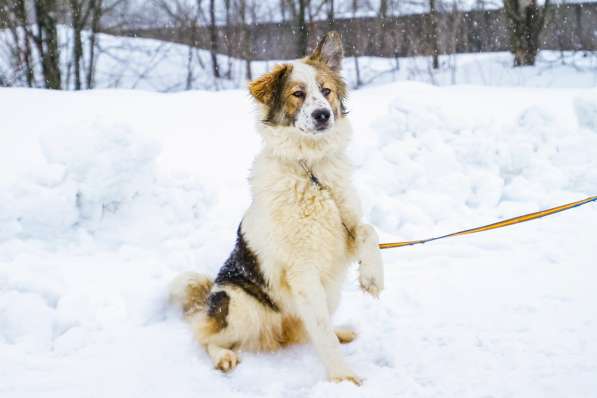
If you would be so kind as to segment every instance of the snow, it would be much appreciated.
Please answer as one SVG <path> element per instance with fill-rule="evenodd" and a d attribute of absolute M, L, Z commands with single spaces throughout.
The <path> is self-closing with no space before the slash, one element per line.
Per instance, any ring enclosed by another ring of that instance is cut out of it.
<path fill-rule="evenodd" d="M 506 229 L 383 252 L 386 271 L 386 289 L 378 301 L 359 292 L 354 269 L 349 276 L 335 323 L 354 327 L 360 334 L 355 342 L 342 348 L 349 362 L 366 381 L 362 387 L 326 382 L 323 368 L 311 346 L 298 346 L 271 354 L 243 353 L 241 366 L 226 376 L 214 370 L 206 354 L 197 346 L 179 312 L 167 304 L 167 285 L 176 274 L 190 269 L 214 275 L 232 247 L 237 225 L 250 200 L 246 178 L 251 161 L 260 144 L 254 129 L 254 111 L 247 93 L 237 90 L 164 94 L 138 91 L 106 90 L 72 93 L 17 89 L 0 89 L 0 111 L 0 393 L 1 397 L 178 397 L 205 396 L 258 397 L 395 396 L 418 397 L 585 397 L 597 395 L 597 301 L 595 256 L 597 209 L 594 204 Z M 375 225 L 384 241 L 424 238 L 592 196 L 597 185 L 597 93 L 596 89 L 466 86 L 438 87 L 418 82 L 381 83 L 352 93 L 348 105 L 356 134 L 349 153 L 356 166 L 355 182 L 362 197 L 366 219 Z"/>
<path fill-rule="evenodd" d="M 582 88 L 597 86 L 597 58 L 593 52 L 571 52 L 541 51 L 535 68 L 512 68 L 513 56 L 508 53 L 458 54 L 440 57 L 440 70 L 432 70 L 430 57 L 409 57 L 396 59 L 376 57 L 358 57 L 362 85 L 368 86 L 397 81 L 418 81 L 439 85 L 470 84 L 488 86 L 508 86 Z M 170 92 L 184 90 L 187 84 L 189 50 L 187 46 L 147 39 L 138 39 L 101 35 L 100 40 L 103 52 L 98 61 L 96 81 L 98 88 L 126 88 Z M 227 73 L 230 66 L 231 79 L 213 79 L 209 53 L 204 50 L 192 50 L 193 62 L 191 66 L 191 87 L 195 89 L 232 89 L 246 87 L 246 61 L 226 57 L 222 55 L 218 56 L 220 68 Z M 346 58 L 343 63 L 346 79 L 351 87 L 357 87 L 354 58 Z M 272 68 L 279 61 L 255 61 L 251 63 L 253 76 L 257 76 Z"/>

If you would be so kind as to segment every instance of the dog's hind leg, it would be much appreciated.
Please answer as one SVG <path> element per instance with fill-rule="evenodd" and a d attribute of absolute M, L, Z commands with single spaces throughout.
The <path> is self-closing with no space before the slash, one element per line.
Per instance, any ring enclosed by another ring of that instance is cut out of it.
<path fill-rule="evenodd" d="M 235 330 L 232 313 L 230 313 L 231 301 L 230 291 L 217 290 L 211 292 L 206 301 L 205 311 L 199 314 L 191 320 L 192 327 L 198 340 L 205 348 L 215 368 L 225 372 L 227 372 L 235 368 L 240 361 L 238 355 L 232 348 L 236 346 L 238 341 Z"/>

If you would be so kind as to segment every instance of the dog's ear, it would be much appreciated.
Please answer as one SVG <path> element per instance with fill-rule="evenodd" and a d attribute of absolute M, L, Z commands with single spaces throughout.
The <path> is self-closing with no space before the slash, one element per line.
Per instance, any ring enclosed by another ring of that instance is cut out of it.
<path fill-rule="evenodd" d="M 312 54 L 311 54 L 308 59 L 326 64 L 329 68 L 336 72 L 340 71 L 343 58 L 343 48 L 340 34 L 335 31 L 330 31 L 323 37 Z"/>
<path fill-rule="evenodd" d="M 288 64 L 280 64 L 275 66 L 271 72 L 267 73 L 256 79 L 250 82 L 248 87 L 251 94 L 256 100 L 265 105 L 270 106 L 275 102 L 275 98 L 280 96 L 286 80 L 292 71 L 292 65 Z"/>

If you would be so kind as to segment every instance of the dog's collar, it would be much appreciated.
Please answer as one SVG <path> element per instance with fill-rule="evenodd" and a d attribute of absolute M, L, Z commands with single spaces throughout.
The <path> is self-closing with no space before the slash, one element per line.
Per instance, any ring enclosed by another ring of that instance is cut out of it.
<path fill-rule="evenodd" d="M 317 177 L 308 166 L 306 161 L 304 159 L 300 159 L 302 160 L 299 160 L 299 164 L 303 169 L 315 187 L 316 187 L 320 190 L 324 190 L 328 188 L 327 187 L 321 183 L 319 179 Z"/>

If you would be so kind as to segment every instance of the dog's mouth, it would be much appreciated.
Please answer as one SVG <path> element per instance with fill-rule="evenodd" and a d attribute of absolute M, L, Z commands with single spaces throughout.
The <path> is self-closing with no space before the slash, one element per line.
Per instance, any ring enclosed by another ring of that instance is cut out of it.
<path fill-rule="evenodd" d="M 325 131 L 329 129 L 330 125 L 331 124 L 327 123 L 322 125 L 317 125 L 315 128 L 315 132 L 318 133 L 324 132 Z"/>
<path fill-rule="evenodd" d="M 312 129 L 306 129 L 295 124 L 294 127 L 295 127 L 301 132 L 304 134 L 311 135 L 319 135 L 323 134 L 327 131 L 333 126 L 329 123 L 325 125 L 316 126 Z"/>

